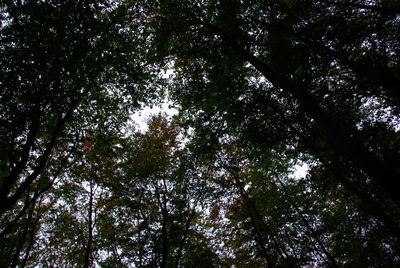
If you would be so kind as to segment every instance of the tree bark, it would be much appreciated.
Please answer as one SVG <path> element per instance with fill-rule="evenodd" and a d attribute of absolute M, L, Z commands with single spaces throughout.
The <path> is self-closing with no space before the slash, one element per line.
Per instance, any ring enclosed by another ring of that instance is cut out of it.
<path fill-rule="evenodd" d="M 312 118 L 314 119 L 323 132 L 326 142 L 335 150 L 335 154 L 343 161 L 348 162 L 350 166 L 356 166 L 368 175 L 396 204 L 400 206 L 400 196 L 397 189 L 397 182 L 400 178 L 400 169 L 387 164 L 377 157 L 364 146 L 357 136 L 357 132 L 350 126 L 346 128 L 338 119 L 324 110 L 319 104 L 317 100 L 307 90 L 308 86 L 301 81 L 291 78 L 286 75 L 277 72 L 260 59 L 244 48 L 235 40 L 232 39 L 227 33 L 208 22 L 197 18 L 196 22 L 199 23 L 221 38 L 227 47 L 229 47 L 239 56 L 244 60 L 248 62 L 266 78 L 270 82 L 275 86 L 280 88 L 290 93 L 298 102 L 302 110 Z"/>
<path fill-rule="evenodd" d="M 91 264 L 91 254 L 92 250 L 93 234 L 93 197 L 94 193 L 93 184 L 93 180 L 90 181 L 89 200 L 88 219 L 88 240 L 85 248 L 84 263 L 84 268 L 89 268 Z"/>
<path fill-rule="evenodd" d="M 238 175 L 239 171 L 237 168 L 227 165 L 223 165 L 232 176 L 233 176 L 235 183 L 239 190 L 239 192 L 244 201 L 248 211 L 251 220 L 254 233 L 256 241 L 261 250 L 262 255 L 267 262 L 267 267 L 272 267 L 276 266 L 271 257 L 267 252 L 266 245 L 264 238 L 260 229 L 264 229 L 268 234 L 271 238 L 274 244 L 276 250 L 281 258 L 286 264 L 289 267 L 295 267 L 293 263 L 288 260 L 287 255 L 275 236 L 272 230 L 265 223 L 259 213 L 253 202 L 248 195 Z"/>
<path fill-rule="evenodd" d="M 10 267 L 15 268 L 19 264 L 21 252 L 26 241 L 29 231 L 30 228 L 32 233 L 33 231 L 34 233 L 34 225 L 35 225 L 32 221 L 35 206 L 31 206 L 26 223 L 20 237 L 18 237 L 18 241 L 16 250 L 15 251 Z"/>
<path fill-rule="evenodd" d="M 11 171 L 9 175 L 5 177 L 1 185 L 0 192 L 0 197 L 1 199 L 0 204 L 4 203 L 9 194 L 11 190 L 13 185 L 17 182 L 18 178 L 21 173 L 26 167 L 26 165 L 29 159 L 29 155 L 32 147 L 34 146 L 38 132 L 40 123 L 40 114 L 38 113 L 32 120 L 29 129 L 29 133 L 27 134 L 27 138 L 22 150 L 21 156 L 19 161 Z M 0 208 L 0 214 L 2 211 Z"/>
<path fill-rule="evenodd" d="M 76 145 L 75 143 L 73 147 L 70 151 L 66 157 L 65 157 L 60 165 L 57 169 L 55 173 L 53 178 L 49 184 L 43 188 L 39 190 L 39 188 L 37 191 L 31 199 L 27 199 L 23 207 L 12 221 L 0 232 L 0 239 L 2 239 L 21 218 L 26 212 L 32 204 L 34 205 L 38 198 L 40 198 L 46 191 L 50 189 L 64 168 L 67 163 L 68 159 L 75 150 L 76 149 Z"/>
<path fill-rule="evenodd" d="M 291 202 L 297 213 L 299 215 L 305 226 L 308 231 L 317 242 L 320 247 L 333 267 L 339 267 L 336 260 L 329 252 L 327 248 L 323 242 L 321 240 L 314 230 L 311 226 L 308 221 L 300 211 L 296 204 L 293 202 Z"/>
<path fill-rule="evenodd" d="M 190 226 L 190 222 L 195 214 L 195 210 L 193 207 L 193 210 L 189 214 L 187 220 L 185 224 L 185 228 L 183 236 L 181 240 L 180 241 L 178 250 L 176 258 L 175 266 L 176 268 L 180 267 L 180 260 L 182 256 L 183 247 L 186 241 L 188 234 Z"/>
<path fill-rule="evenodd" d="M 23 182 L 19 185 L 15 192 L 12 196 L 8 197 L 9 190 L 7 191 L 8 184 L 7 184 L 3 195 L 0 196 L 0 215 L 1 217 L 4 213 L 12 208 L 26 191 L 34 180 L 39 176 L 45 167 L 49 158 L 50 158 L 52 151 L 56 144 L 57 140 L 59 136 L 63 130 L 65 125 L 72 116 L 78 102 L 70 107 L 66 114 L 58 119 L 57 123 L 50 139 L 46 146 L 45 150 L 41 156 L 40 161 L 31 174 L 27 176 Z M 21 169 L 20 173 L 13 173 L 8 176 L 10 177 L 6 179 L 8 183 L 13 181 L 16 182 L 22 171 Z"/>
<path fill-rule="evenodd" d="M 323 131 L 327 142 L 333 145 L 331 148 L 335 149 L 335 153 L 341 158 L 345 160 L 350 161 L 359 167 L 387 193 L 393 201 L 400 205 L 400 196 L 398 193 L 396 180 L 400 178 L 400 171 L 391 166 L 388 166 L 366 149 L 358 139 L 356 133 L 351 133 L 335 118 L 322 109 L 312 95 L 309 94 L 302 83 L 298 81 L 296 82 L 277 73 L 272 70 L 263 62 L 258 58 L 251 54 L 242 50 L 242 54 L 246 60 L 264 75 L 265 78 L 275 85 L 288 91 L 299 101 L 301 108 L 315 120 Z"/>

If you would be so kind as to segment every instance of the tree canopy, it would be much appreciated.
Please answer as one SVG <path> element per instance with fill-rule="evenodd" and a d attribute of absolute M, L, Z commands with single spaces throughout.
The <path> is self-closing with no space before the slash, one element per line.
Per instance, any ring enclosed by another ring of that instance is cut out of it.
<path fill-rule="evenodd" d="M 400 154 L 400 64 L 400 3 L 395 0 L 340 0 L 324 1 L 298 0 L 124 0 L 78 1 L 70 0 L 18 1 L 6 0 L 0 6 L 0 264 L 6 267 L 64 266 L 95 267 L 338 267 L 347 266 L 396 267 L 400 259 L 400 197 L 398 189 Z M 180 113 L 172 118 L 160 113 L 148 119 L 148 130 L 139 130 L 132 126 L 132 113 L 147 105 L 156 105 L 166 98 Z M 306 175 L 297 175 L 300 166 L 306 167 Z"/>

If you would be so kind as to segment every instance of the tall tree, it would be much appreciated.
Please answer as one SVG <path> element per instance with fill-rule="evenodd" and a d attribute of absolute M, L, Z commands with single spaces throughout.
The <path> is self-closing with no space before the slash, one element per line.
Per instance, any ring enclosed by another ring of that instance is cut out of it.
<path fill-rule="evenodd" d="M 110 190 L 110 195 L 105 204 L 107 208 L 99 217 L 100 230 L 101 236 L 110 241 L 105 245 L 104 250 L 110 253 L 103 263 L 125 265 L 132 263 L 139 267 L 157 266 L 162 267 L 183 267 L 195 262 L 194 258 L 204 258 L 205 262 L 217 261 L 217 257 L 206 244 L 206 239 L 198 229 L 197 224 L 201 213 L 200 208 L 209 193 L 207 181 L 210 171 L 206 168 L 197 164 L 196 156 L 190 153 L 187 149 L 183 148 L 179 137 L 180 131 L 177 124 L 169 121 L 159 114 L 150 119 L 148 129 L 145 133 L 135 132 L 125 147 L 126 152 L 119 167 L 123 175 L 117 180 L 113 180 L 104 183 Z M 117 249 L 115 254 L 113 248 Z"/>
<path fill-rule="evenodd" d="M 385 11 L 386 2 L 346 1 L 345 5 L 334 1 L 236 1 L 206 1 L 182 2 L 172 1 L 160 1 L 153 23 L 157 33 L 154 40 L 158 48 L 156 53 L 160 58 L 168 54 L 175 61 L 176 83 L 172 90 L 176 100 L 182 104 L 183 114 L 200 127 L 207 126 L 212 136 L 221 136 L 225 133 L 235 134 L 255 143 L 263 144 L 284 142 L 293 146 L 300 152 L 312 155 L 330 169 L 339 168 L 341 173 L 336 179 L 371 207 L 370 211 L 395 230 L 399 216 L 388 210 L 380 216 L 380 203 L 398 206 L 400 201 L 396 188 L 397 181 L 400 176 L 395 164 L 400 155 L 397 149 L 399 136 L 390 120 L 398 124 L 396 94 L 394 89 L 385 82 L 397 80 L 398 38 L 394 33 L 400 28 L 395 13 Z M 365 106 L 386 116 L 374 117 L 362 110 Z M 345 35 L 338 27 L 344 25 L 346 29 Z M 378 107 L 373 109 L 372 102 L 379 102 Z M 390 31 L 384 31 L 384 25 L 389 25 Z M 314 34 L 318 34 L 318 38 L 308 38 Z M 320 21 L 324 22 L 322 29 Z"/>
<path fill-rule="evenodd" d="M 211 226 L 220 229 L 219 233 L 212 235 L 223 245 L 221 250 L 225 264 L 238 266 L 265 265 L 272 267 L 276 266 L 293 267 L 319 264 L 337 268 L 343 265 L 358 265 L 362 263 L 375 266 L 396 264 L 398 253 L 397 238 L 363 210 L 362 203 L 353 198 L 339 185 L 332 187 L 318 185 L 318 183 L 327 183 L 332 179 L 326 174 L 314 174 L 307 178 L 296 179 L 290 177 L 290 158 L 276 147 L 268 151 L 250 146 L 234 144 L 223 144 L 216 165 L 220 167 L 222 176 L 217 180 L 224 194 L 215 205 L 209 220 Z M 357 252 L 352 252 L 350 248 L 358 247 Z"/>
<path fill-rule="evenodd" d="M 279 0 L 267 1 L 257 0 L 179 1 L 173 0 L 103 1 L 3 1 L 0 10 L 0 266 L 66 266 L 151 267 L 244 266 L 248 267 L 343 266 L 397 266 L 400 254 L 400 200 L 396 188 L 400 173 L 396 165 L 400 159 L 399 110 L 399 3 L 389 0 L 349 0 L 341 1 Z M 160 115 L 150 118 L 147 132 L 136 132 L 129 128 L 130 111 L 144 103 L 149 103 L 166 92 L 171 93 L 171 100 L 180 105 L 180 114 L 172 122 Z M 291 178 L 293 167 L 306 162 L 310 168 L 307 177 Z M 160 72 L 161 68 L 175 70 L 167 80 Z"/>
<path fill-rule="evenodd" d="M 4 1 L 1 8 L 1 37 L 0 52 L 1 70 L 0 74 L 1 114 L 1 168 L 0 191 L 0 214 L 2 219 L 9 217 L 9 213 L 24 197 L 31 186 L 45 170 L 54 164 L 68 158 L 68 151 L 72 150 L 74 142 L 80 133 L 81 123 L 96 119 L 90 112 L 90 107 L 113 105 L 109 103 L 110 99 L 120 98 L 124 95 L 130 98 L 129 107 L 138 107 L 138 100 L 142 100 L 150 87 L 143 88 L 139 95 L 140 81 L 148 79 L 144 71 L 145 67 L 134 55 L 140 55 L 139 50 L 144 48 L 140 41 L 134 42 L 131 33 L 137 31 L 137 40 L 145 33 L 137 29 L 140 18 L 128 18 L 127 7 L 116 2 L 104 0 L 93 3 L 85 1 Z M 121 114 L 124 107 L 120 106 Z M 129 21 L 130 28 L 126 27 Z"/>

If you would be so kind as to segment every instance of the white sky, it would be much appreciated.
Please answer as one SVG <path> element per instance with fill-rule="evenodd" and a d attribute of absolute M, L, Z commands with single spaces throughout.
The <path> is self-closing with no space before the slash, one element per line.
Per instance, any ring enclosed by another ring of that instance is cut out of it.
<path fill-rule="evenodd" d="M 151 108 L 148 106 L 143 108 L 143 109 L 136 112 L 132 115 L 131 114 L 131 118 L 134 123 L 136 129 L 144 133 L 147 129 L 147 122 L 150 117 L 159 113 L 167 114 L 169 118 L 178 113 L 178 110 L 174 108 L 169 107 L 170 105 L 169 103 L 165 102 L 158 106 L 154 106 Z"/>

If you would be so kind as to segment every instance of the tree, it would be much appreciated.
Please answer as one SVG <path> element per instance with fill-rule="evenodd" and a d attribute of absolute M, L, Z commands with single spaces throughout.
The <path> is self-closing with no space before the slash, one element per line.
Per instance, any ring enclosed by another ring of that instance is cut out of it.
<path fill-rule="evenodd" d="M 139 102 L 145 98 L 150 87 L 140 87 L 140 82 L 149 79 L 145 72 L 146 66 L 141 65 L 137 57 L 129 57 L 145 48 L 139 42 L 132 41 L 132 32 L 137 31 L 137 41 L 143 32 L 135 29 L 135 25 L 140 19 L 133 20 L 127 16 L 128 7 L 119 5 L 114 1 L 99 1 L 95 3 L 70 1 L 6 1 L 1 7 L 1 90 L 1 156 L 0 211 L 2 220 L 9 217 L 9 213 L 24 197 L 33 183 L 48 169 L 68 158 L 69 152 L 73 151 L 75 139 L 79 139 L 81 123 L 96 119 L 89 109 L 96 106 L 104 108 L 118 104 L 123 116 L 127 108 L 137 107 Z M 129 103 L 122 99 L 123 95 L 131 97 Z M 128 20 L 131 28 L 126 27 Z"/>
<path fill-rule="evenodd" d="M 145 50 L 141 39 L 146 33 L 137 29 L 140 17 L 131 18 L 126 13 L 131 6 L 120 5 L 115 1 L 99 1 L 92 3 L 85 1 L 5 1 L 1 7 L 1 32 L 0 59 L 1 63 L 0 80 L 1 103 L 0 180 L 0 232 L 4 256 L 12 252 L 23 252 L 27 258 L 35 242 L 35 237 L 43 221 L 33 215 L 43 215 L 42 208 L 48 212 L 64 180 L 68 186 L 69 169 L 79 157 L 79 150 L 82 146 L 84 138 L 93 130 L 106 133 L 115 130 L 117 121 L 126 120 L 130 111 L 138 106 L 151 92 L 151 86 L 143 87 L 141 83 L 149 78 L 148 73 L 154 72 L 142 64 L 140 50 Z M 11 243 L 17 237 L 31 237 L 31 239 L 20 239 L 21 245 Z M 34 227 L 24 228 L 24 222 L 32 222 Z M 55 185 L 59 188 L 55 192 L 45 195 Z M 2 258 L 4 266 L 11 264 L 8 258 Z M 24 263 L 17 256 L 15 262 Z M 132 32 L 136 32 L 135 42 L 132 37 Z"/>
<path fill-rule="evenodd" d="M 137 132 L 132 134 L 125 145 L 125 152 L 118 166 L 122 176 L 102 183 L 108 190 L 108 197 L 104 202 L 105 207 L 99 215 L 99 235 L 104 240 L 103 252 L 108 252 L 108 258 L 99 262 L 110 265 L 128 265 L 132 263 L 139 267 L 159 266 L 164 267 L 170 266 L 183 267 L 194 262 L 194 258 L 203 258 L 208 261 L 215 261 L 217 257 L 208 247 L 205 239 L 197 227 L 200 214 L 199 208 L 207 196 L 207 177 L 209 172 L 196 164 L 196 157 L 180 145 L 179 137 L 180 131 L 176 123 L 170 122 L 162 115 L 152 117 L 149 121 L 149 128 L 146 133 Z"/>
<path fill-rule="evenodd" d="M 158 46 L 157 55 L 161 58 L 167 54 L 175 60 L 176 82 L 172 90 L 176 100 L 181 104 L 186 119 L 200 127 L 206 127 L 213 136 L 221 137 L 226 133 L 240 136 L 247 140 L 260 144 L 286 143 L 294 147 L 297 152 L 311 155 L 329 169 L 341 169 L 337 180 L 370 207 L 369 211 L 398 233 L 398 216 L 387 210 L 381 215 L 382 203 L 396 207 L 400 204 L 395 186 L 399 177 L 395 162 L 399 155 L 395 149 L 399 137 L 390 121 L 398 122 L 396 114 L 389 112 L 397 110 L 396 94 L 386 82 L 398 80 L 395 63 L 398 56 L 398 38 L 392 34 L 398 29 L 395 12 L 387 13 L 385 1 L 369 4 L 362 1 L 347 1 L 345 5 L 334 1 L 273 1 L 265 3 L 261 1 L 178 2 L 174 1 L 160 1 L 154 21 L 157 35 L 154 41 Z M 377 118 L 363 112 L 363 106 L 371 107 L 373 101 L 379 102 L 376 112 L 386 110 L 386 119 Z M 376 131 L 393 138 L 377 145 L 377 136 L 370 136 L 369 126 Z M 348 22 L 345 34 L 335 28 Z M 386 23 L 392 31 L 382 30 Z M 319 38 L 307 38 L 315 32 Z M 382 74 L 377 66 L 385 66 Z M 325 28 L 319 28 L 324 21 Z"/>
<path fill-rule="evenodd" d="M 67 170 L 60 179 L 54 182 L 41 198 L 44 208 L 35 208 L 35 204 L 29 208 L 42 215 L 36 219 L 36 230 L 27 234 L 36 237 L 30 243 L 22 242 L 21 251 L 25 253 L 23 259 L 17 259 L 18 264 L 24 263 L 30 265 L 74 265 L 91 266 L 97 257 L 100 241 L 97 234 L 98 230 L 97 220 L 99 212 L 103 209 L 102 202 L 104 195 L 104 189 L 100 186 L 102 181 L 117 177 L 119 175 L 114 168 L 120 156 L 120 150 L 117 146 L 121 141 L 117 135 L 121 122 L 115 115 L 103 119 L 113 121 L 109 125 L 108 132 L 97 133 L 91 129 L 81 130 L 88 133 L 82 142 L 82 146 L 76 153 L 72 162 L 68 166 Z M 3 263 L 9 262 L 5 258 Z M 8 241 L 6 245 L 13 244 Z M 14 235 L 19 235 L 18 230 Z"/>
<path fill-rule="evenodd" d="M 399 131 L 399 34 L 399 3 L 390 0 L 364 1 L 255 0 L 183 1 L 170 0 L 110 1 L 29 1 L 5 1 L 0 8 L 0 260 L 3 267 L 54 266 L 161 267 L 236 266 L 240 267 L 355 266 L 397 266 L 400 255 L 400 200 L 397 189 L 400 138 Z M 142 104 L 163 97 L 170 92 L 171 101 L 180 106 L 180 114 L 170 121 L 160 114 L 149 119 L 148 132 L 134 131 L 129 125 L 130 113 Z M 305 162 L 310 169 L 303 178 L 292 178 L 294 167 Z M 174 69 L 168 80 L 159 71 Z"/>
<path fill-rule="evenodd" d="M 367 264 L 373 266 L 396 264 L 398 253 L 397 238 L 366 212 L 359 200 L 355 199 L 344 190 L 342 185 L 332 187 L 317 185 L 321 183 L 335 182 L 326 174 L 313 173 L 301 179 L 290 177 L 291 159 L 277 148 L 261 151 L 256 147 L 225 143 L 221 145 L 216 164 L 221 170 L 222 175 L 217 181 L 223 194 L 215 204 L 208 221 L 212 227 L 218 228 L 219 232 L 213 235 L 215 240 L 222 244 L 221 249 L 224 265 L 246 266 L 291 267 L 314 265 L 325 265 L 331 267 L 339 267 L 343 265 L 362 265 Z M 357 251 L 350 250 L 356 247 Z"/>

